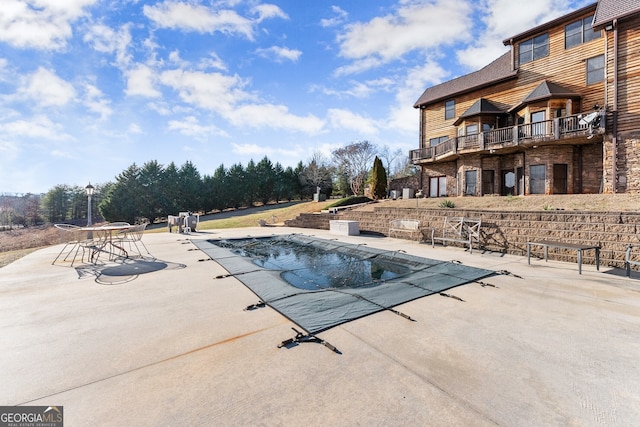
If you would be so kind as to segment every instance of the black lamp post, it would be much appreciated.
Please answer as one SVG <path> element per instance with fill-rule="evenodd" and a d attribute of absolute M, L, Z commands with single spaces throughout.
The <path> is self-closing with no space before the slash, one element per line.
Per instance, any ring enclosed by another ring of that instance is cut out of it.
<path fill-rule="evenodd" d="M 92 196 L 94 192 L 94 187 L 89 183 L 85 188 L 87 196 L 88 196 L 88 206 L 87 217 L 88 215 L 87 223 L 87 227 L 93 226 L 92 225 Z"/>

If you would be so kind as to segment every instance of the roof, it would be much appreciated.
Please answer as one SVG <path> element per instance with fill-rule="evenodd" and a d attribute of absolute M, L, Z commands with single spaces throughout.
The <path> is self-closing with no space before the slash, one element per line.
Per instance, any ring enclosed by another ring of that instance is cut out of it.
<path fill-rule="evenodd" d="M 461 115 L 458 118 L 454 124 L 457 126 L 463 119 L 475 116 L 482 114 L 506 114 L 506 112 L 497 107 L 490 101 L 484 98 L 480 98 L 470 107 Z"/>
<path fill-rule="evenodd" d="M 594 16 L 593 27 L 595 29 L 600 29 L 611 23 L 615 19 L 623 18 L 635 13 L 640 13 L 640 2 L 637 0 L 599 0 L 597 6 L 596 12 Z"/>
<path fill-rule="evenodd" d="M 520 109 L 523 105 L 542 100 L 554 98 L 580 98 L 581 95 L 550 81 L 544 80 L 517 105 L 510 109 L 512 112 Z"/>
<path fill-rule="evenodd" d="M 543 24 L 511 37 L 503 40 L 503 45 L 512 45 L 519 41 L 529 38 L 539 33 L 546 31 L 551 28 L 553 28 L 565 22 L 571 21 L 586 13 L 592 12 L 596 9 L 597 3 L 587 6 Z M 627 2 L 637 2 L 637 0 L 624 0 Z M 619 1 L 617 0 L 613 0 L 612 2 Z"/>
<path fill-rule="evenodd" d="M 517 70 L 512 70 L 510 52 L 508 51 L 498 58 L 486 66 L 479 70 L 431 87 L 426 89 L 414 105 L 414 108 L 418 108 L 423 105 L 429 104 L 467 92 L 517 77 Z"/>

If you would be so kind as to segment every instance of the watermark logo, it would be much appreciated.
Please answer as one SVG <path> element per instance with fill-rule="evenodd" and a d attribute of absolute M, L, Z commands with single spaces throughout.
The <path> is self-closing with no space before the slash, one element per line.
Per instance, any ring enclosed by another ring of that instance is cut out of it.
<path fill-rule="evenodd" d="M 63 427 L 63 406 L 0 406 L 0 427 Z"/>

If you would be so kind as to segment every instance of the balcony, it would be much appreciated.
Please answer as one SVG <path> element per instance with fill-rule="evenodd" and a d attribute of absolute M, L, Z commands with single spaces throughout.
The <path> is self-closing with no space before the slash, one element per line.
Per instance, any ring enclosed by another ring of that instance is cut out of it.
<path fill-rule="evenodd" d="M 600 111 L 591 115 L 577 114 L 534 123 L 516 125 L 510 127 L 494 129 L 477 134 L 452 138 L 432 147 L 426 147 L 410 151 L 410 161 L 414 164 L 443 161 L 451 161 L 465 154 L 473 154 L 485 152 L 493 154 L 506 154 L 539 145 L 582 144 L 592 143 L 594 135 L 600 138 L 605 131 L 606 111 Z"/>

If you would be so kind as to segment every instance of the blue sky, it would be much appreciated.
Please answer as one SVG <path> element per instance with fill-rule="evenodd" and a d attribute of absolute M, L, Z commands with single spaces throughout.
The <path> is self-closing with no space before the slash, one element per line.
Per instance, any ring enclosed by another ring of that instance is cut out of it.
<path fill-rule="evenodd" d="M 156 160 L 162 164 L 192 162 L 202 174 L 211 174 L 221 164 L 256 162 L 265 157 L 286 167 L 308 161 L 316 151 L 327 156 L 335 149 L 360 139 L 405 152 L 418 147 L 418 112 L 412 107 L 425 88 L 480 68 L 506 51 L 501 40 L 593 2 L 580 0 L 352 0 L 348 1 L 296 0 L 264 2 L 256 0 L 3 0 L 0 9 L 0 193 L 46 192 L 58 184 L 79 185 L 109 182 L 130 165 Z"/>

